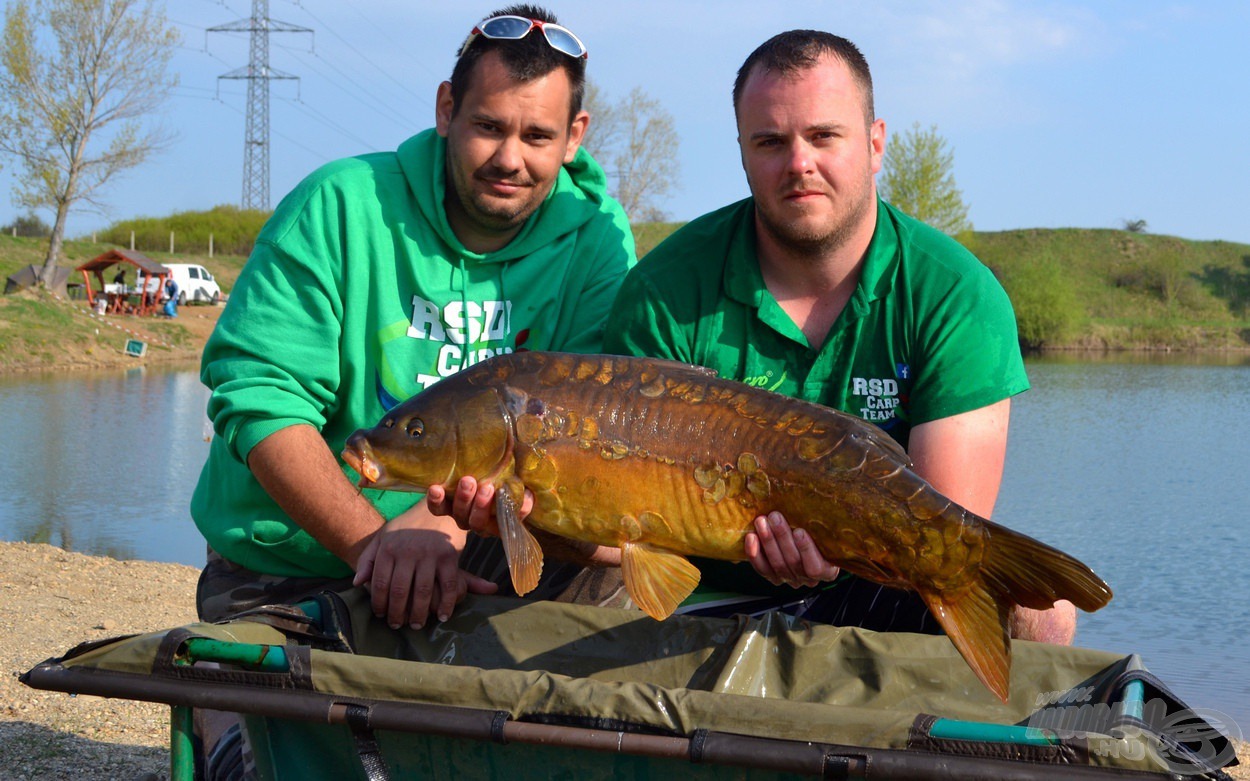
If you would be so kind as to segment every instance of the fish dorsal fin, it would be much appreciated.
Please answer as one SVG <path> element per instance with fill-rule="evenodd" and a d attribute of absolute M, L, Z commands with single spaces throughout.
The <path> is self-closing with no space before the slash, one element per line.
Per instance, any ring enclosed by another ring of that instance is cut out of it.
<path fill-rule="evenodd" d="M 519 480 L 508 478 L 499 488 L 496 495 L 496 513 L 501 539 L 509 566 L 514 589 L 518 595 L 523 595 L 537 587 L 543 568 L 543 553 L 539 542 L 521 521 L 518 511 L 522 501 L 524 488 Z"/>
<path fill-rule="evenodd" d="M 718 371 L 712 368 L 695 364 L 679 362 L 672 362 L 677 364 L 692 375 L 699 378 L 718 377 L 719 375 Z"/>
<path fill-rule="evenodd" d="M 671 615 L 678 605 L 692 593 L 700 578 L 700 571 L 683 556 L 642 543 L 626 542 L 622 547 L 622 572 L 626 588 L 635 604 L 654 619 L 662 620 Z"/>
<path fill-rule="evenodd" d="M 673 361 L 656 361 L 661 363 L 665 376 L 672 380 L 701 381 L 719 377 L 718 370 L 698 365 Z"/>
<path fill-rule="evenodd" d="M 921 596 L 979 680 L 1006 704 L 1008 698 L 1011 657 L 1011 647 L 1008 629 L 1009 603 L 995 599 L 982 583 L 976 583 L 973 587 L 949 600 L 921 591 Z"/>

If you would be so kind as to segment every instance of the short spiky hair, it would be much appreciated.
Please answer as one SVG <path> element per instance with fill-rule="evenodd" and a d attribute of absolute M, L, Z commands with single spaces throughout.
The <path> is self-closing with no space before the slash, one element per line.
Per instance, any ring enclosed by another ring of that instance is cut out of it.
<path fill-rule="evenodd" d="M 870 124 L 875 118 L 872 79 L 867 61 L 857 47 L 847 39 L 826 32 L 813 30 L 791 30 L 774 36 L 762 44 L 750 54 L 738 72 L 733 89 L 733 103 L 736 117 L 747 79 L 755 69 L 787 74 L 815 67 L 822 56 L 829 55 L 846 64 L 861 91 L 866 121 Z"/>
<path fill-rule="evenodd" d="M 581 111 L 585 85 L 585 60 L 571 57 L 552 48 L 547 42 L 540 31 L 535 30 L 521 40 L 498 40 L 479 35 L 457 60 L 450 79 L 453 116 L 458 110 L 462 99 L 469 89 L 476 64 L 488 52 L 497 51 L 512 77 L 518 81 L 527 82 L 543 77 L 561 67 L 565 69 L 571 88 L 569 122 Z M 517 4 L 489 14 L 486 19 L 506 15 L 511 15 L 558 24 L 554 14 L 540 7 L 527 4 Z"/>

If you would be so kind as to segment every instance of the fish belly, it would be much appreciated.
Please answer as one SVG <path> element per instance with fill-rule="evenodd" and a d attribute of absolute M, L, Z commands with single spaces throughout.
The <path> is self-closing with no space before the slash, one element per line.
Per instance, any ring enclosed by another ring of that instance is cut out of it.
<path fill-rule="evenodd" d="M 522 454 L 519 463 L 549 462 L 556 477 L 550 481 L 534 481 L 527 470 L 521 469 L 518 475 L 535 496 L 534 508 L 527 522 L 539 528 L 566 537 L 618 548 L 629 542 L 644 543 L 676 553 L 731 560 L 742 560 L 744 539 L 758 511 L 754 505 L 731 497 L 716 498 L 696 483 L 687 464 L 668 463 L 667 457 L 634 449 L 626 454 L 608 447 L 586 448 L 575 442 L 550 443 L 542 454 Z"/>

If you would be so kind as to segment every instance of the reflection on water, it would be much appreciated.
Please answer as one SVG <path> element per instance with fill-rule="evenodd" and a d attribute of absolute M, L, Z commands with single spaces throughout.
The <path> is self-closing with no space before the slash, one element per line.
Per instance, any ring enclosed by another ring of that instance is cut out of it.
<path fill-rule="evenodd" d="M 1249 579 L 1245 564 L 1245 476 L 1250 453 L 1250 364 L 1240 361 L 1216 367 L 1189 361 L 1139 363 L 1103 362 L 1095 364 L 1050 360 L 1029 362 L 1032 389 L 1014 402 L 1006 475 L 994 518 L 1074 554 L 1092 566 L 1116 591 L 1110 606 L 1095 614 L 1081 616 L 1077 642 L 1084 646 L 1141 654 L 1147 666 L 1193 704 L 1223 711 L 1250 732 L 1250 652 L 1245 642 L 1250 624 Z"/>
<path fill-rule="evenodd" d="M 1080 618 L 1079 645 L 1140 654 L 1149 667 L 1192 705 L 1220 710 L 1250 733 L 1250 650 L 1245 642 L 1250 621 L 1250 576 L 1245 565 L 1246 469 L 1250 454 L 1250 361 L 1246 356 L 1119 353 L 1091 362 L 1066 353 L 1029 362 L 1032 390 L 1014 401 L 1006 476 L 994 518 L 1086 560 L 1111 585 L 1117 595 L 1106 609 Z M 0 471 L 7 489 L 0 497 L 0 539 L 41 541 L 88 553 L 200 565 L 205 545 L 187 515 L 189 500 L 207 451 L 204 411 L 207 395 L 192 366 L 182 372 L 151 367 L 122 373 L 0 377 Z"/>
<path fill-rule="evenodd" d="M 188 509 L 191 493 L 208 451 L 205 410 L 207 394 L 193 368 L 181 367 L 136 367 L 127 371 L 55 373 L 0 377 L 0 471 L 7 489 L 0 495 L 0 539 L 48 543 L 84 553 L 202 565 L 204 546 L 190 520 Z"/>

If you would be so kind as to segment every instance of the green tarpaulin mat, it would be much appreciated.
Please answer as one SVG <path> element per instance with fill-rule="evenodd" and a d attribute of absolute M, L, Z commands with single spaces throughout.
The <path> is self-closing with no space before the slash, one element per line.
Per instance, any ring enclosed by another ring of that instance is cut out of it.
<path fill-rule="evenodd" d="M 1014 641 L 1010 697 L 1005 705 L 981 685 L 947 638 L 815 625 L 778 613 L 729 620 L 678 616 L 659 623 L 638 612 L 494 597 L 468 597 L 447 623 L 394 631 L 372 616 L 363 590 L 355 589 L 291 607 L 264 608 L 219 624 L 201 624 L 80 646 L 29 671 L 22 680 L 35 687 L 245 713 L 258 771 L 267 778 L 552 778 L 686 777 L 987 778 L 1219 777 L 1236 756 L 1220 726 L 1179 701 L 1131 655 Z"/>

